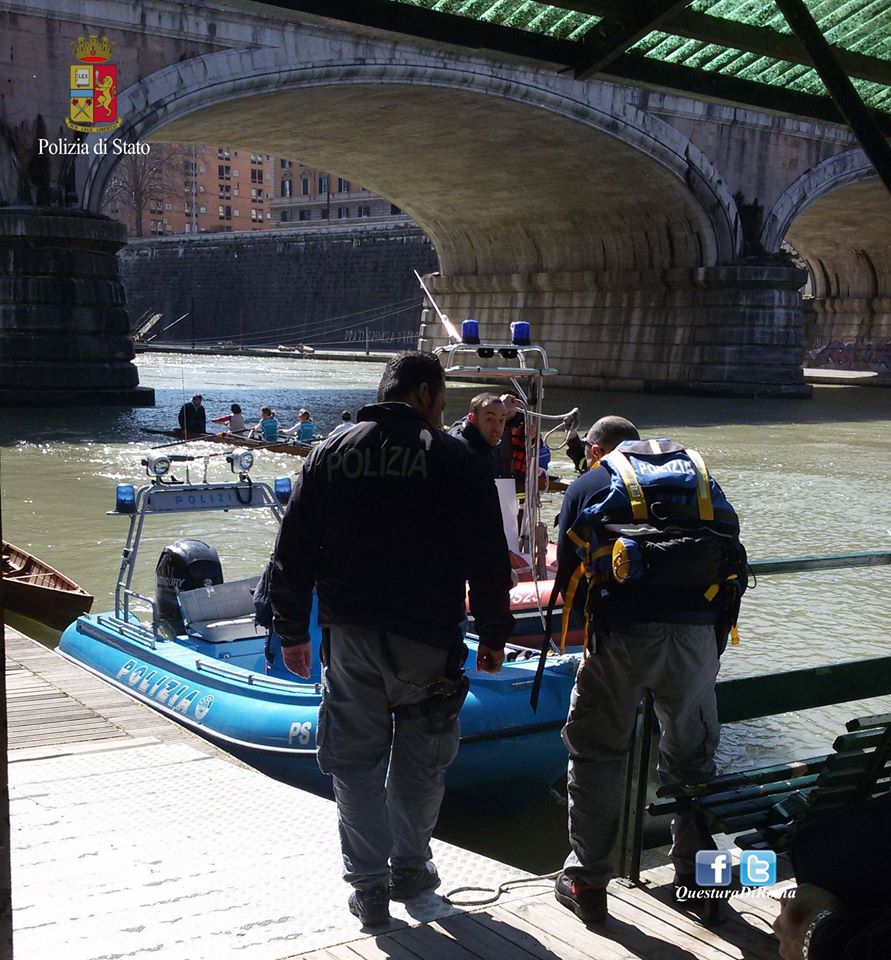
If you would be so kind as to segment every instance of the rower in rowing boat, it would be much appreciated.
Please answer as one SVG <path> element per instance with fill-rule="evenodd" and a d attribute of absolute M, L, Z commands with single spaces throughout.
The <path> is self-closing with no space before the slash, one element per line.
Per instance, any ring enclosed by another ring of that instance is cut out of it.
<path fill-rule="evenodd" d="M 178 420 L 179 426 L 183 433 L 184 438 L 195 437 L 206 434 L 206 413 L 203 404 L 203 398 L 202 394 L 195 394 L 189 402 L 183 404 L 178 414 Z"/>
<path fill-rule="evenodd" d="M 278 439 L 279 423 L 274 410 L 268 406 L 263 406 L 260 411 L 261 417 L 260 421 L 252 428 L 252 432 L 259 435 L 265 443 L 273 443 Z"/>

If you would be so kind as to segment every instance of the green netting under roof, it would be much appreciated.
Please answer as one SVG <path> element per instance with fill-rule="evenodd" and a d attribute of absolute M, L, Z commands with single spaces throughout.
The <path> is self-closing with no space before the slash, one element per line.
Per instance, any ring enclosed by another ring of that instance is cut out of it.
<path fill-rule="evenodd" d="M 805 93 L 828 96 L 816 72 L 808 66 L 735 49 L 729 46 L 673 35 L 668 20 L 662 30 L 652 31 L 628 49 L 654 60 Z M 526 0 L 391 0 L 397 2 L 562 39 L 579 40 L 600 21 L 600 17 L 567 9 L 574 0 L 561 0 L 559 6 Z M 880 60 L 891 61 L 891 13 L 888 0 L 805 0 L 827 41 L 836 47 Z M 792 33 L 773 0 L 694 0 L 687 10 L 752 27 L 769 29 L 788 36 Z M 891 113 L 891 87 L 852 77 L 855 86 L 867 105 Z M 578 7 L 598 6 L 579 0 Z"/>
<path fill-rule="evenodd" d="M 579 39 L 593 26 L 599 22 L 600 18 L 560 7 L 528 0 L 393 0 L 397 2 L 404 3 L 438 12 L 460 16 L 562 39 Z"/>

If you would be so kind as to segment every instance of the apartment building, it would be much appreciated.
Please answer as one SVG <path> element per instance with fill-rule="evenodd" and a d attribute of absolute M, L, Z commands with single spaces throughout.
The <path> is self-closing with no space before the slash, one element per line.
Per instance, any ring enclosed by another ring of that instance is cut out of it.
<path fill-rule="evenodd" d="M 275 197 L 270 203 L 273 223 L 280 228 L 318 227 L 325 224 L 376 221 L 410 222 L 410 218 L 391 202 L 356 183 L 336 174 L 287 160 L 279 160 L 279 179 Z"/>
<path fill-rule="evenodd" d="M 291 160 L 229 147 L 153 144 L 149 157 L 124 158 L 119 165 L 106 194 L 105 212 L 126 224 L 129 236 L 162 236 L 198 233 L 287 229 L 334 224 L 381 222 L 403 223 L 412 221 L 388 200 L 340 176 Z"/>

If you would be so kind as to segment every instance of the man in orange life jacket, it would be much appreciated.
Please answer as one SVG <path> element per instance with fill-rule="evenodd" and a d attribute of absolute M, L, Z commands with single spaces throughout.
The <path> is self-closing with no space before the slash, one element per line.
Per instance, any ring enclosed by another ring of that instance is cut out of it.
<path fill-rule="evenodd" d="M 636 585 L 632 595 L 609 600 L 607 629 L 596 633 L 596 648 L 579 670 L 562 736 L 569 752 L 568 791 L 570 852 L 555 885 L 555 898 L 587 923 L 603 922 L 607 916 L 606 885 L 615 873 L 614 852 L 620 825 L 621 779 L 637 708 L 647 690 L 652 690 L 661 731 L 658 771 L 663 782 L 702 782 L 715 774 L 714 755 L 719 735 L 715 690 L 718 662 L 715 628 L 716 615 L 699 591 L 668 592 Z M 640 440 L 636 426 L 621 417 L 609 416 L 596 421 L 584 439 L 588 470 L 573 482 L 566 494 L 559 521 L 558 557 L 561 572 L 578 569 L 580 561 L 570 532 L 582 510 L 604 500 L 611 488 L 611 473 L 598 462 L 623 441 Z M 672 824 L 672 850 L 676 886 L 694 887 L 695 851 L 715 846 L 700 819 L 680 813 Z M 584 610 L 584 577 L 573 608 Z"/>
<path fill-rule="evenodd" d="M 439 884 L 429 845 L 442 800 L 444 771 L 459 749 L 457 714 L 467 689 L 462 667 L 466 584 L 480 642 L 475 668 L 488 673 L 499 672 L 514 621 L 509 609 L 510 571 L 496 488 L 476 453 L 439 429 L 445 398 L 444 374 L 436 355 L 405 352 L 388 361 L 378 391 L 378 403 L 361 408 L 355 426 L 318 446 L 304 463 L 281 527 L 269 575 L 274 630 L 281 638 L 284 664 L 296 675 L 308 678 L 311 661 L 309 630 L 314 588 L 318 595 L 318 621 L 328 636 L 323 645 L 323 700 L 317 734 L 319 767 L 333 779 L 346 881 L 354 887 L 348 907 L 368 927 L 389 922 L 389 899 L 406 900 Z"/>

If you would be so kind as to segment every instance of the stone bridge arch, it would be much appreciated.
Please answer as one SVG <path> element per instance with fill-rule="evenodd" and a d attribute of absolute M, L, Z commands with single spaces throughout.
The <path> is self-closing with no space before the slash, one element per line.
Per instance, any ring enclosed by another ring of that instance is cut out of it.
<path fill-rule="evenodd" d="M 321 168 L 332 168 L 392 200 L 423 227 L 438 250 L 443 276 L 711 266 L 734 258 L 740 243 L 736 202 L 708 160 L 688 139 L 664 122 L 620 102 L 598 103 L 587 85 L 577 85 L 581 98 L 478 64 L 474 71 L 432 56 L 400 61 L 368 58 L 358 62 L 321 57 L 318 62 L 295 64 L 283 49 L 260 48 L 209 53 L 150 74 L 119 96 L 119 111 L 127 120 L 116 136 L 122 139 L 231 143 L 298 158 Z M 98 213 L 104 188 L 118 159 L 111 151 L 101 158 L 92 153 L 79 161 L 78 180 L 84 207 Z M 526 184 L 518 176 L 524 169 L 531 172 Z"/>
<path fill-rule="evenodd" d="M 891 206 L 885 189 L 862 150 L 850 150 L 829 159 L 803 174 L 781 195 L 767 219 L 763 236 L 766 249 L 773 251 L 785 240 L 807 266 L 809 276 L 804 298 L 806 362 L 821 366 L 870 369 L 886 374 L 891 373 Z"/>
<path fill-rule="evenodd" d="M 241 146 L 331 169 L 391 199 L 421 225 L 436 246 L 440 268 L 431 285 L 454 321 L 476 315 L 488 336 L 498 339 L 511 319 L 528 319 L 569 385 L 745 394 L 803 393 L 800 294 L 804 271 L 745 257 L 735 194 L 752 195 L 746 176 L 719 150 L 724 130 L 738 122 L 693 99 L 673 103 L 621 83 L 579 81 L 529 60 L 498 60 L 488 55 L 288 13 L 249 4 L 178 8 L 117 3 L 103 8 L 103 23 L 117 34 L 121 78 L 139 78 L 117 98 L 123 125 L 106 143 L 150 140 Z M 135 384 L 122 291 L 112 251 L 123 239 L 97 212 L 116 158 L 112 148 L 107 156 L 76 156 L 73 179 L 60 161 L 52 174 L 67 230 L 83 235 L 84 256 L 58 282 L 51 305 L 14 304 L 0 331 L 23 359 L 44 350 L 42 383 L 72 389 L 79 384 L 74 364 L 56 358 L 63 331 L 69 359 L 93 363 L 97 390 L 115 371 Z M 27 226 L 12 218 L 0 231 L 15 246 L 23 233 L 35 235 L 50 264 L 73 244 L 59 229 L 62 216 L 44 217 L 38 197 Z M 61 128 L 68 99 L 59 98 L 48 62 L 39 102 L 50 129 Z M 53 44 L 83 28 L 78 14 L 50 22 Z M 23 40 L 45 46 L 45 26 L 34 20 L 18 25 Z M 26 374 L 11 365 L 0 372 L 25 383 Z M 15 61 L 19 81 L 28 84 L 27 63 Z M 783 150 L 784 125 L 769 147 Z M 758 117 L 745 117 L 740 124 L 758 126 Z M 700 125 L 719 133 L 697 137 Z M 72 196 L 78 197 L 82 210 L 70 210 Z"/>

